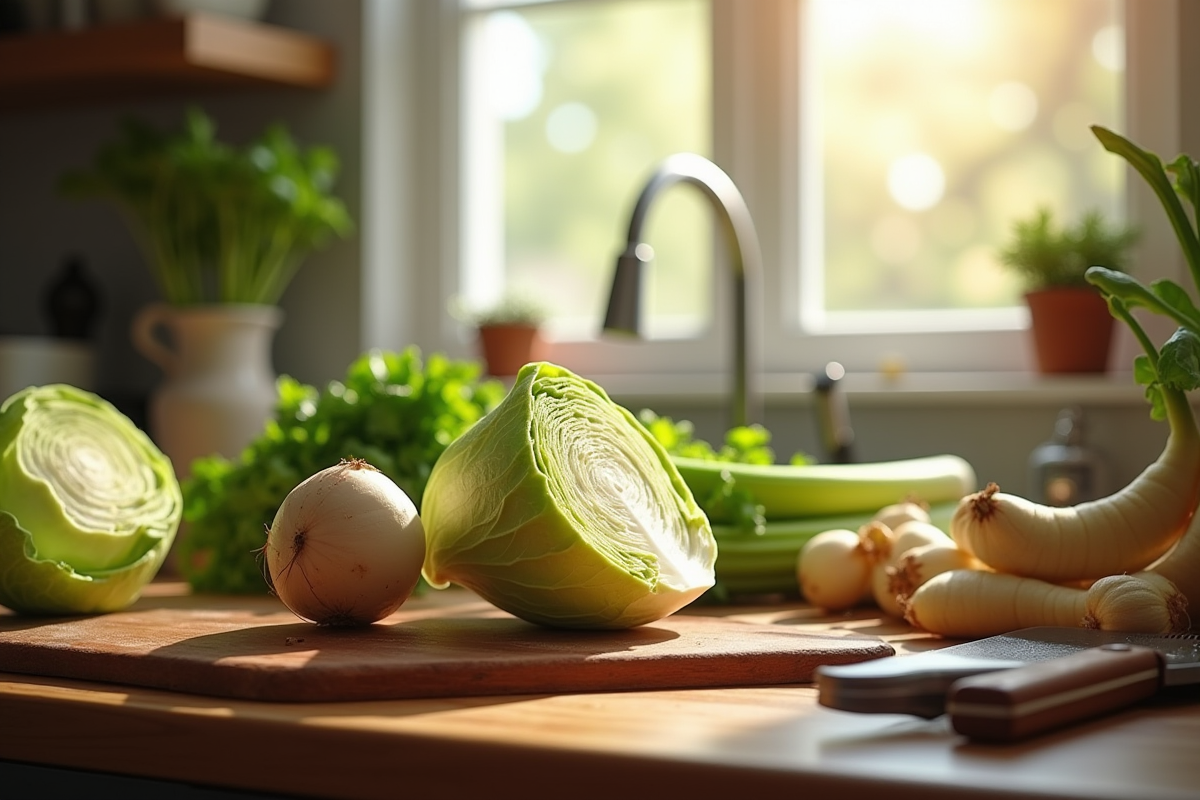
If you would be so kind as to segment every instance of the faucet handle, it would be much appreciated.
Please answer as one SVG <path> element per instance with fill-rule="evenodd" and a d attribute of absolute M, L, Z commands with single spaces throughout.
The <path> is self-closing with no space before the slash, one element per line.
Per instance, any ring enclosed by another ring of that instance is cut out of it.
<path fill-rule="evenodd" d="M 850 422 L 849 405 L 845 394 L 838 385 L 845 374 L 845 368 L 838 362 L 831 362 L 826 365 L 825 370 L 817 375 L 816 384 L 816 413 L 821 443 L 824 449 L 827 460 L 832 463 L 849 463 L 854 460 L 853 451 L 854 432 Z"/>

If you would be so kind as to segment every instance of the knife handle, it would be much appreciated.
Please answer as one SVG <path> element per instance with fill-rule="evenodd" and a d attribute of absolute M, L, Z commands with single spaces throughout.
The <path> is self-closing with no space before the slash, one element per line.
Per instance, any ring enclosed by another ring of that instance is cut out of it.
<path fill-rule="evenodd" d="M 960 679 L 951 686 L 947 698 L 947 712 L 954 730 L 973 739 L 998 742 L 1011 742 L 1130 705 L 1154 694 L 1161 685 L 1164 666 L 1162 658 L 1154 649 L 1122 643 L 1113 643 L 1013 669 Z"/>

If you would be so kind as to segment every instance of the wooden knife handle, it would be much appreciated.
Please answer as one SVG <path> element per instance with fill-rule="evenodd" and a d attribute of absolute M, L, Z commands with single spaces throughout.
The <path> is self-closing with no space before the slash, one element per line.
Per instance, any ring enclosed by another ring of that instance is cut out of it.
<path fill-rule="evenodd" d="M 1015 741 L 1135 703 L 1154 694 L 1161 685 L 1164 662 L 1154 649 L 1116 642 L 1022 667 L 960 679 L 951 686 L 947 699 L 947 710 L 954 730 L 974 739 L 1004 742 Z"/>

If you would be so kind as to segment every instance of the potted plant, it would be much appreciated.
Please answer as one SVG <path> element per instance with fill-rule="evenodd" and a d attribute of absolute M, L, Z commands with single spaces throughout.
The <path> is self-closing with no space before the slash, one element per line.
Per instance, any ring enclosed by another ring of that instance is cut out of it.
<path fill-rule="evenodd" d="M 215 453 L 233 457 L 258 433 L 273 411 L 276 399 L 275 375 L 270 364 L 270 342 L 283 317 L 277 303 L 306 255 L 349 231 L 352 223 L 343 204 L 331 191 L 339 166 L 335 153 L 327 147 L 300 148 L 283 125 L 273 125 L 244 148 L 218 141 L 212 120 L 200 110 L 191 109 L 180 129 L 161 131 L 134 118 L 124 121 L 116 138 L 98 149 L 90 168 L 67 173 L 60 182 L 61 192 L 74 198 L 102 198 L 116 203 L 145 253 L 152 274 L 166 302 L 143 309 L 134 320 L 132 337 L 139 350 L 163 369 L 167 380 L 151 395 L 148 410 L 150 431 L 184 477 L 193 459 Z"/>
<path fill-rule="evenodd" d="M 1030 314 L 1032 335 L 1039 371 L 1046 374 L 1105 372 L 1108 365 L 1114 321 L 1101 294 L 1085 280 L 1085 273 L 1092 265 L 1127 272 L 1129 251 L 1138 238 L 1138 231 L 1128 226 L 1109 223 L 1099 211 L 1087 212 L 1075 226 L 1059 228 L 1050 209 L 1042 206 L 1031 217 L 1014 222 L 1011 237 L 999 252 L 1000 261 L 1021 277 Z"/>
<path fill-rule="evenodd" d="M 526 297 L 515 295 L 507 295 L 494 305 L 471 314 L 470 318 L 477 331 L 479 344 L 487 372 L 494 377 L 512 377 L 527 363 L 540 360 L 544 341 L 540 332 L 547 315 L 546 310 L 538 303 Z"/>

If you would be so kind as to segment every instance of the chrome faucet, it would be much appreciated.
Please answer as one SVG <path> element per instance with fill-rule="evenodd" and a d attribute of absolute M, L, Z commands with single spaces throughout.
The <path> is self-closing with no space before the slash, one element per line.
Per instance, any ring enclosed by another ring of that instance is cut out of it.
<path fill-rule="evenodd" d="M 731 178 L 711 161 L 695 154 L 679 153 L 665 159 L 644 187 L 633 210 L 626 249 L 618 258 L 603 330 L 639 335 L 643 267 L 653 258 L 653 249 L 641 240 L 641 233 L 649 208 L 660 191 L 677 183 L 689 183 L 699 188 L 712 203 L 719 217 L 719 223 L 729 247 L 734 283 L 734 327 L 731 420 L 734 427 L 762 421 L 762 401 L 758 390 L 759 350 L 761 259 L 757 237 L 748 207 Z"/>

